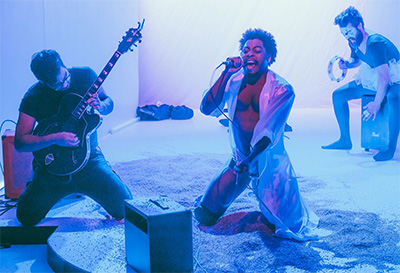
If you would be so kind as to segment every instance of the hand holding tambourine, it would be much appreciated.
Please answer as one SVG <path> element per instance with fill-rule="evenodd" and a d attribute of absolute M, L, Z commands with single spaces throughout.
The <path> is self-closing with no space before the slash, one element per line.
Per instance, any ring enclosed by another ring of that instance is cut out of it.
<path fill-rule="evenodd" d="M 338 56 L 334 56 L 329 62 L 328 67 L 328 74 L 331 80 L 334 81 L 339 82 L 343 80 L 346 76 L 347 72 L 347 68 L 345 64 L 345 62 L 342 58 Z M 337 78 L 333 75 L 332 68 L 334 63 L 339 60 L 338 65 L 338 66 L 342 71 L 342 72 L 341 76 Z"/>

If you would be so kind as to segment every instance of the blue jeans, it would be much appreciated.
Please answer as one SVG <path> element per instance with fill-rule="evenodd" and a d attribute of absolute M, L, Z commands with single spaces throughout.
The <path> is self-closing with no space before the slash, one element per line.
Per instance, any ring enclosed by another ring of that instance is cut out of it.
<path fill-rule="evenodd" d="M 33 177 L 27 184 L 26 188 L 19 197 L 17 207 L 17 217 L 22 225 L 32 226 L 39 223 L 59 200 L 71 194 L 76 193 L 87 195 L 102 206 L 110 215 L 119 220 L 124 217 L 124 199 L 132 199 L 131 192 L 114 171 L 106 160 L 99 147 L 92 150 L 91 155 L 85 167 L 80 171 L 69 176 L 58 177 L 47 172 L 44 169 L 34 165 L 34 173 Z"/>
<path fill-rule="evenodd" d="M 228 208 L 239 195 L 244 191 L 251 181 L 251 179 L 248 171 L 243 172 L 239 174 L 234 173 L 234 168 L 236 161 L 232 159 L 226 162 L 221 171 L 212 181 L 209 185 L 206 191 L 201 200 L 200 205 L 204 206 L 213 213 L 219 216 L 223 215 Z"/>

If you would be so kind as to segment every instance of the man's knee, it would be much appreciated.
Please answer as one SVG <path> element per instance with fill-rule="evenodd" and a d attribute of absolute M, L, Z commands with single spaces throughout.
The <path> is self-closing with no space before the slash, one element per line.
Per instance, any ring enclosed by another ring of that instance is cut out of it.
<path fill-rule="evenodd" d="M 337 102 L 341 102 L 348 101 L 346 94 L 347 89 L 339 88 L 332 93 L 332 100 L 334 103 Z"/>
<path fill-rule="evenodd" d="M 201 225 L 208 226 L 213 226 L 219 219 L 222 215 L 223 214 L 218 214 L 214 213 L 205 206 L 201 204 L 194 210 L 194 215 L 196 219 Z"/>
<path fill-rule="evenodd" d="M 18 205 L 17 207 L 17 211 L 16 215 L 19 222 L 24 226 L 34 226 L 38 224 L 43 218 L 44 217 L 39 217 L 30 211 Z"/>
<path fill-rule="evenodd" d="M 399 103 L 400 99 L 400 92 L 388 92 L 387 97 L 387 101 L 389 105 L 391 105 L 395 106 L 400 107 Z"/>

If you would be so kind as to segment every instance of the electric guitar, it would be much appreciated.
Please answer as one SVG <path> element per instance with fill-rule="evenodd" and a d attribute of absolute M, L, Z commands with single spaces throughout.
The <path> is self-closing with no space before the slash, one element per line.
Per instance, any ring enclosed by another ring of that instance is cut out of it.
<path fill-rule="evenodd" d="M 59 176 L 69 175 L 79 171 L 86 165 L 90 155 L 90 135 L 101 125 L 101 117 L 95 113 L 90 113 L 87 111 L 89 106 L 87 101 L 91 96 L 97 92 L 121 55 L 131 49 L 132 45 L 137 46 L 136 43 L 140 43 L 142 36 L 140 32 L 143 29 L 144 19 L 136 29 L 130 28 L 126 33 L 115 52 L 102 71 L 83 96 L 74 93 L 70 93 L 64 96 L 60 103 L 59 109 L 57 114 L 42 121 L 35 127 L 33 135 L 43 136 L 59 132 L 71 132 L 77 135 L 80 141 L 79 147 L 65 147 L 57 145 L 52 145 L 43 149 L 33 152 L 34 160 L 42 166 L 50 173 Z"/>

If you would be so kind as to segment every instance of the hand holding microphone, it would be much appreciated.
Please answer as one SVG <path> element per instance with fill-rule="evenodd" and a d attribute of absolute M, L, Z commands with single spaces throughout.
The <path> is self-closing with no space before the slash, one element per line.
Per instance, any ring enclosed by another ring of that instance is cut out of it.
<path fill-rule="evenodd" d="M 242 61 L 241 57 L 229 57 L 221 64 L 225 65 L 227 70 L 232 70 L 230 71 L 235 72 L 237 71 L 241 68 L 243 64 L 243 59 Z"/>

